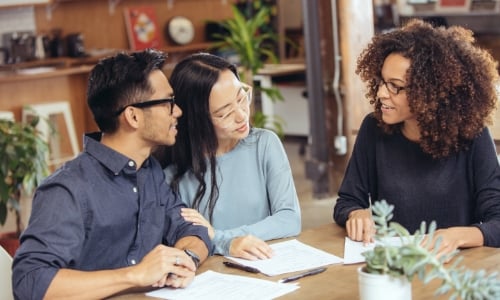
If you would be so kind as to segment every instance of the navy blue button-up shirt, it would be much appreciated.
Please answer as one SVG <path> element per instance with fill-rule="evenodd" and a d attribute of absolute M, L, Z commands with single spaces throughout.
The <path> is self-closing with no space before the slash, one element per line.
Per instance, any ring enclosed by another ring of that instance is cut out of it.
<path fill-rule="evenodd" d="M 52 279 L 60 268 L 68 268 L 86 271 L 121 268 L 140 262 L 143 257 L 158 244 L 172 246 L 181 238 L 187 236 L 199 236 L 211 250 L 206 227 L 193 225 L 185 221 L 180 214 L 180 209 L 186 205 L 174 194 L 166 182 L 162 168 L 154 158 L 148 158 L 138 170 L 134 161 L 111 149 L 86 135 L 84 142 L 84 151 L 75 159 L 67 163 L 44 181 L 35 193 L 29 225 L 21 237 L 21 245 L 15 256 L 13 266 L 13 287 L 16 298 L 23 299 L 42 299 Z"/>

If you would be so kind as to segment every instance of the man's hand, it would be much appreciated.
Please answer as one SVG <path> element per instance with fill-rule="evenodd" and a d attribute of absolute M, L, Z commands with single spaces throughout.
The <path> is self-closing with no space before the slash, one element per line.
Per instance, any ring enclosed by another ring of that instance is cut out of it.
<path fill-rule="evenodd" d="M 187 287 L 192 281 L 194 279 L 196 268 L 193 261 L 185 252 L 180 249 L 164 246 L 166 245 L 158 245 L 142 259 L 140 263 L 134 266 L 132 273 L 139 286 L 150 286 L 157 287 L 170 286 L 178 288 L 179 287 Z"/>
<path fill-rule="evenodd" d="M 199 225 L 207 227 L 210 239 L 213 239 L 215 234 L 214 228 L 211 225 L 197 210 L 188 208 L 182 208 L 181 210 L 181 214 L 184 219 L 189 222 L 191 222 L 195 225 Z"/>
<path fill-rule="evenodd" d="M 237 237 L 232 240 L 230 245 L 229 254 L 234 257 L 238 257 L 250 260 L 254 260 L 271 258 L 274 254 L 272 248 L 264 241 L 254 236 L 250 235 L 245 235 L 247 236 Z"/>
<path fill-rule="evenodd" d="M 362 241 L 366 244 L 374 242 L 375 226 L 370 209 L 358 209 L 350 212 L 349 217 L 346 223 L 347 234 L 349 238 L 355 241 Z"/>

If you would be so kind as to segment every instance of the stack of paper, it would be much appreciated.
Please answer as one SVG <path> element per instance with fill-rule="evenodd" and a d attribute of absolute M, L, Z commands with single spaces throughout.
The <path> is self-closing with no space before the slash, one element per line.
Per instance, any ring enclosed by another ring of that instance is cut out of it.
<path fill-rule="evenodd" d="M 225 257 L 239 263 L 240 264 L 256 268 L 262 273 L 269 276 L 273 276 L 286 273 L 312 269 L 332 264 L 343 263 L 341 258 L 326 252 L 310 246 L 309 246 L 294 239 L 288 241 L 272 244 L 270 245 L 274 252 L 274 256 L 269 259 L 252 261 L 233 257 Z"/>
<path fill-rule="evenodd" d="M 363 252 L 374 249 L 377 243 L 370 243 L 365 245 L 363 242 L 354 241 L 347 237 L 345 237 L 344 254 L 344 264 L 352 264 L 365 262 L 365 258 L 362 254 Z M 399 237 L 389 237 L 384 239 L 384 243 L 390 245 L 398 247 L 403 245 L 403 239 Z"/>
<path fill-rule="evenodd" d="M 208 300 L 222 300 L 226 299 L 230 300 L 239 299 L 273 299 L 294 291 L 300 287 L 295 284 L 280 283 L 243 276 L 223 274 L 212 271 L 208 271 L 196 276 L 193 281 L 188 287 L 183 289 L 164 288 L 145 294 L 149 296 L 165 299 L 176 300 L 176 299 L 189 300 L 197 300 L 201 299 Z"/>

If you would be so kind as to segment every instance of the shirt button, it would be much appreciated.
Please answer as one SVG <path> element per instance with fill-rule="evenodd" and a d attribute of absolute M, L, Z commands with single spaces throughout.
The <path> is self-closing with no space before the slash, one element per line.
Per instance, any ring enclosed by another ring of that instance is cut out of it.
<path fill-rule="evenodd" d="M 133 161 L 129 161 L 128 164 L 130 167 L 134 167 L 135 163 Z"/>
<path fill-rule="evenodd" d="M 137 264 L 136 263 L 136 260 L 134 259 L 133 259 L 129 262 L 133 265 Z"/>
<path fill-rule="evenodd" d="M 133 192 L 136 193 L 137 193 L 137 187 L 133 187 Z"/>

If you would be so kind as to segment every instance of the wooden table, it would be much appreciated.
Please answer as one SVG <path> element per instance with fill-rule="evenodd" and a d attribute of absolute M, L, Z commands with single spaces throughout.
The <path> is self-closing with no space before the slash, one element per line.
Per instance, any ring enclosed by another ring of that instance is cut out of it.
<path fill-rule="evenodd" d="M 280 299 L 359 299 L 358 287 L 357 270 L 362 264 L 348 265 L 329 265 L 327 271 L 320 274 L 299 279 L 300 289 L 279 298 Z M 332 223 L 303 231 L 296 239 L 302 242 L 343 258 L 345 229 Z M 463 250 L 458 255 L 463 257 L 462 264 L 473 270 L 484 269 L 489 273 L 500 270 L 500 248 L 480 247 Z M 225 259 L 220 256 L 213 256 L 203 263 L 197 273 L 202 273 L 208 270 L 229 274 L 242 275 L 276 281 L 285 275 L 270 277 L 260 274 L 253 274 L 226 267 L 221 262 Z M 445 296 L 435 297 L 434 292 L 441 283 L 436 280 L 425 285 L 415 277 L 412 283 L 413 300 L 424 299 L 449 299 Z M 143 294 L 128 294 L 115 298 L 124 299 L 154 299 Z"/>

